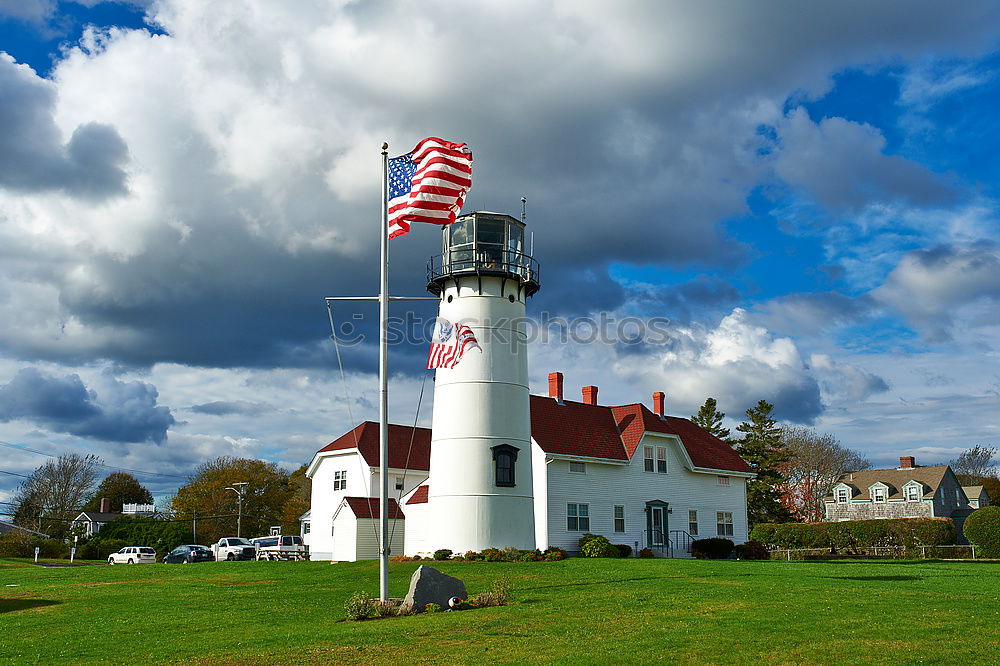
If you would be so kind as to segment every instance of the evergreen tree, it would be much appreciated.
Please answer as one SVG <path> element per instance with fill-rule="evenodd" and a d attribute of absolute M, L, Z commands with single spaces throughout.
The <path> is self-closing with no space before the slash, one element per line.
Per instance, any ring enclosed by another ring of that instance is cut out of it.
<path fill-rule="evenodd" d="M 731 433 L 729 429 L 721 426 L 726 413 L 717 411 L 717 400 L 713 397 L 708 397 L 699 410 L 698 414 L 691 417 L 691 421 L 720 439 L 728 443 Z"/>
<path fill-rule="evenodd" d="M 756 477 L 747 482 L 747 497 L 748 519 L 751 527 L 758 523 L 787 521 L 792 517 L 781 501 L 781 488 L 787 479 L 781 470 L 783 465 L 789 461 L 790 455 L 783 442 L 781 429 L 771 414 L 774 406 L 761 399 L 756 406 L 746 411 L 747 419 L 736 428 L 745 435 L 735 448 L 739 454 L 756 472 Z"/>
<path fill-rule="evenodd" d="M 143 486 L 139 482 L 133 475 L 122 472 L 112 472 L 99 485 L 94 496 L 85 506 L 85 510 L 95 511 L 100 509 L 101 498 L 108 498 L 110 502 L 110 512 L 121 513 L 124 503 L 153 504 L 153 498 L 149 490 Z"/>

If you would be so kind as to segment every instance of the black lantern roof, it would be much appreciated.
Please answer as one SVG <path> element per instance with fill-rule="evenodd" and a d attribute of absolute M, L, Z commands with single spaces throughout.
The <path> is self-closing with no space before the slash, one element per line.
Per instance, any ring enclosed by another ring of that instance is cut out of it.
<path fill-rule="evenodd" d="M 431 257 L 428 263 L 428 290 L 437 295 L 441 293 L 444 283 L 449 280 L 470 275 L 500 277 L 517 281 L 528 297 L 539 289 L 539 264 L 525 252 L 525 223 L 509 215 L 489 212 L 475 212 L 461 217 L 454 224 L 443 227 L 442 254 Z"/>

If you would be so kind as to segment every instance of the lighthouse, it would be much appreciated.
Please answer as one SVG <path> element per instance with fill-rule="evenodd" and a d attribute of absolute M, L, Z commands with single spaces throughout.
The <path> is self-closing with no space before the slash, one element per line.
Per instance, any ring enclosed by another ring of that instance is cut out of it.
<path fill-rule="evenodd" d="M 522 549 L 535 548 L 530 422 L 525 321 L 525 301 L 539 289 L 538 264 L 525 250 L 524 222 L 503 213 L 474 212 L 443 228 L 443 252 L 428 262 L 428 290 L 440 298 L 439 317 L 453 324 L 470 326 L 482 351 L 470 349 L 455 367 L 436 370 L 426 514 L 427 546 L 460 552 L 512 546 Z"/>

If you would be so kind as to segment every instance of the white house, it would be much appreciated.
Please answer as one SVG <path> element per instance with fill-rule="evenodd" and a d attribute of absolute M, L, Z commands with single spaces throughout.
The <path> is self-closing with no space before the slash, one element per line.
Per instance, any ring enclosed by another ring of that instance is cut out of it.
<path fill-rule="evenodd" d="M 651 547 L 657 555 L 684 556 L 691 539 L 722 536 L 740 543 L 747 540 L 746 482 L 754 473 L 731 447 L 684 418 L 663 415 L 663 393 L 653 394 L 653 411 L 638 403 L 612 407 L 596 404 L 597 387 L 585 387 L 583 401 L 562 400 L 562 373 L 550 374 L 550 396 L 530 396 L 532 476 L 521 479 L 520 457 L 514 464 L 514 483 L 531 483 L 535 533 L 533 547 L 557 546 L 574 552 L 581 534 L 592 532 L 637 549 Z M 307 473 L 314 481 L 311 515 L 312 559 L 375 559 L 374 520 L 367 526 L 350 506 L 377 496 L 378 424 L 367 422 L 317 452 Z M 390 552 L 427 555 L 445 546 L 426 510 L 430 488 L 425 482 L 429 470 L 431 430 L 393 425 L 389 431 L 390 489 L 402 502 L 402 515 L 389 514 L 396 524 Z M 364 514 L 377 517 L 377 501 L 370 499 L 372 509 Z M 357 546 L 359 535 L 370 542 L 364 549 Z M 400 523 L 405 525 L 405 541 L 399 543 Z M 352 486 L 352 472 L 360 479 Z M 355 494 L 371 493 L 363 500 Z"/>
<path fill-rule="evenodd" d="M 443 253 L 429 262 L 427 289 L 439 299 L 439 329 L 442 341 L 457 341 L 459 323 L 473 332 L 478 343 L 455 365 L 436 368 L 432 429 L 389 427 L 389 486 L 403 502 L 402 517 L 389 516 L 405 524 L 404 553 L 425 555 L 443 547 L 458 552 L 496 547 L 577 549 L 579 537 L 588 532 L 606 535 L 612 542 L 652 548 L 661 554 L 682 553 L 691 538 L 721 535 L 741 543 L 747 536 L 745 481 L 754 475 L 750 467 L 727 445 L 685 419 L 663 415 L 663 393 L 654 394 L 654 412 L 637 403 L 613 407 L 597 404 L 597 386 L 584 387 L 582 402 L 563 400 L 561 373 L 551 373 L 549 397 L 528 395 L 526 300 L 540 289 L 537 262 L 525 253 L 523 221 L 497 213 L 480 212 L 464 216 L 443 230 Z M 306 472 L 313 481 L 310 522 L 312 559 L 360 556 L 360 547 L 339 544 L 341 519 L 351 540 L 364 529 L 356 511 L 354 522 L 344 516 L 351 499 L 378 496 L 378 426 L 365 422 L 318 452 Z"/>

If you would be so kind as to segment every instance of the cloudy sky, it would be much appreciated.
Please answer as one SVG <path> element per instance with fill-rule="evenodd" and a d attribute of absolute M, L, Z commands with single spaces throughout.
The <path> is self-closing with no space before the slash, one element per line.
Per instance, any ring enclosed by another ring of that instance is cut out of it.
<path fill-rule="evenodd" d="M 602 404 L 647 401 L 652 390 L 667 391 L 669 413 L 688 416 L 710 395 L 733 418 L 761 398 L 774 402 L 778 418 L 829 432 L 881 465 L 910 452 L 929 465 L 976 444 L 999 444 L 1000 230 L 999 219 L 1000 6 L 989 2 L 705 2 L 457 1 L 191 0 L 0 0 L 0 471 L 0 501 L 51 452 L 94 451 L 111 466 L 133 469 L 158 496 L 172 491 L 197 464 L 219 455 L 255 456 L 295 467 L 357 420 L 377 417 L 371 305 L 340 305 L 335 314 L 366 340 L 343 351 L 348 387 L 341 383 L 323 297 L 375 293 L 380 142 L 403 154 L 426 135 L 468 142 L 475 155 L 474 185 L 465 208 L 519 213 L 523 195 L 544 282 L 528 314 L 573 322 L 605 316 L 661 321 L 665 335 L 603 342 L 535 340 L 531 348 L 532 389 L 544 393 L 547 372 L 563 370 L 569 394 L 597 383 Z M 439 245 L 439 231 L 424 225 L 392 243 L 392 284 L 396 294 L 422 294 L 425 260 Z M 392 419 L 412 423 L 422 382 L 423 344 L 393 346 Z M 418 421 L 428 423 L 432 393 L 428 379 Z M 414 303 L 394 311 L 427 317 L 433 306 Z"/>

